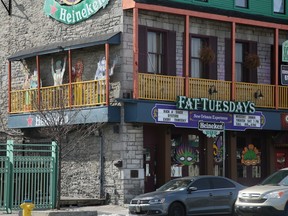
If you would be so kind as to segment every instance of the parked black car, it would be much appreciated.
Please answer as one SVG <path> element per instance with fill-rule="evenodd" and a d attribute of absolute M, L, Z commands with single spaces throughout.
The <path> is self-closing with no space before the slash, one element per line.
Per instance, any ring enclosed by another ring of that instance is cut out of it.
<path fill-rule="evenodd" d="M 154 192 L 152 192 L 140 195 L 131 200 L 129 207 L 129 215 L 162 215 L 175 216 L 198 215 L 210 215 L 225 214 L 234 215 L 234 205 L 239 191 L 246 187 L 226 177 L 214 176 L 197 176 L 195 177 L 186 177 L 174 179 L 168 182 Z"/>

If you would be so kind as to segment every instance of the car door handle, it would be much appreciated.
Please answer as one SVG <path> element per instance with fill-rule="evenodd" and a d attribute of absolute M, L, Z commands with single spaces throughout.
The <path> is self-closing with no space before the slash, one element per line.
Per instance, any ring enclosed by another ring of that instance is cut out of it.
<path fill-rule="evenodd" d="M 209 196 L 212 197 L 214 195 L 211 193 L 209 193 Z"/>
<path fill-rule="evenodd" d="M 233 195 L 233 192 L 229 192 L 229 195 Z"/>

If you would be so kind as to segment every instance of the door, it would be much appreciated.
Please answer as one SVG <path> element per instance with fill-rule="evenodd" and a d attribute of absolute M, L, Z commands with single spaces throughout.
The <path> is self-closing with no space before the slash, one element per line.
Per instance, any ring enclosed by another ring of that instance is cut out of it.
<path fill-rule="evenodd" d="M 197 180 L 190 186 L 198 189 L 194 191 L 187 195 L 187 209 L 188 215 L 193 214 L 191 215 L 204 214 L 213 210 L 213 204 L 212 200 L 211 191 L 212 187 L 208 178 L 202 178 Z"/>

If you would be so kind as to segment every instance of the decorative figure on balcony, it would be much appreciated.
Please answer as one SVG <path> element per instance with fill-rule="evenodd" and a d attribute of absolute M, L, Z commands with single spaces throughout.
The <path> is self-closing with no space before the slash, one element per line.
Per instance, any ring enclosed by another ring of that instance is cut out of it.
<path fill-rule="evenodd" d="M 30 77 L 31 79 L 28 66 L 25 60 L 23 60 L 22 63 L 22 70 L 25 76 L 24 85 L 23 83 L 23 88 L 25 91 L 25 99 L 24 110 L 27 111 L 28 111 L 31 103 L 30 102 L 29 92 L 28 90 L 30 87 Z"/>
<path fill-rule="evenodd" d="M 103 59 L 100 59 L 97 65 L 97 69 L 95 75 L 95 80 L 105 80 L 106 78 L 106 58 L 104 57 L 101 58 Z M 105 100 L 105 82 L 102 81 L 101 85 L 98 81 L 98 102 L 104 102 Z M 113 62 L 112 66 L 109 70 L 109 76 L 112 76 L 114 73 L 114 69 L 117 62 L 117 57 Z"/>
<path fill-rule="evenodd" d="M 34 72 L 30 79 L 30 86 L 31 90 L 33 88 L 38 88 L 38 72 L 36 68 L 35 67 Z M 40 88 L 42 85 L 42 83 L 40 79 Z"/>
<path fill-rule="evenodd" d="M 54 80 L 54 86 L 62 85 L 64 72 L 65 72 L 66 65 L 66 61 L 67 57 L 65 55 L 63 62 L 63 66 L 62 68 L 62 64 L 60 60 L 59 59 L 56 63 L 56 67 L 54 71 L 54 61 L 52 57 L 51 61 L 51 68 L 52 76 Z"/>
<path fill-rule="evenodd" d="M 76 61 L 75 67 L 72 67 L 72 81 L 75 82 L 80 82 L 74 85 L 75 86 L 74 91 L 74 98 L 75 102 L 77 105 L 81 105 L 82 103 L 82 96 L 83 88 L 82 83 L 80 83 L 82 81 L 82 76 L 84 68 L 83 61 L 80 59 Z"/>
<path fill-rule="evenodd" d="M 106 77 L 106 58 L 104 57 L 100 60 L 99 61 L 97 65 L 97 68 L 94 80 L 105 79 Z M 114 73 L 114 68 L 117 62 L 117 60 L 115 60 L 114 59 L 113 64 L 109 71 L 109 76 L 112 76 Z"/>

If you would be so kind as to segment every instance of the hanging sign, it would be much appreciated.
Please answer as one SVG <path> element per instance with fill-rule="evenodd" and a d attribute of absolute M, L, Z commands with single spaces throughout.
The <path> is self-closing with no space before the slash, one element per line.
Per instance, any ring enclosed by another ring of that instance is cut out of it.
<path fill-rule="evenodd" d="M 109 0 L 45 0 L 44 9 L 45 14 L 59 21 L 60 22 L 67 24 L 73 24 L 86 20 L 100 10 L 101 8 L 105 8 L 106 6 L 109 2 Z"/>

